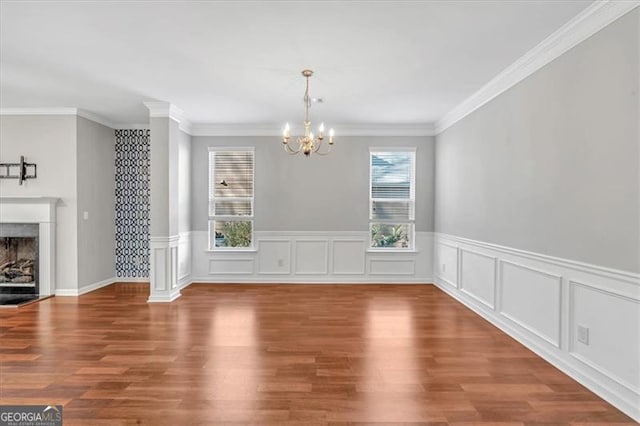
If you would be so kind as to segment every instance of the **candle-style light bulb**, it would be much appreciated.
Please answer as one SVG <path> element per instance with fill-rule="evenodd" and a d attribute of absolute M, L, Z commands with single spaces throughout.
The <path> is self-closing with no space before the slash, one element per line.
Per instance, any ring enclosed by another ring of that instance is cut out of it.
<path fill-rule="evenodd" d="M 310 132 L 309 136 L 311 140 L 314 140 L 314 136 L 312 132 Z"/>
<path fill-rule="evenodd" d="M 283 143 L 287 144 L 289 137 L 290 139 L 290 128 L 289 123 L 286 123 L 283 133 Z"/>
<path fill-rule="evenodd" d="M 335 142 L 333 140 L 334 136 L 334 130 L 332 127 L 329 132 L 329 143 L 332 144 Z"/>
<path fill-rule="evenodd" d="M 324 129 L 325 131 L 324 123 L 321 123 L 320 127 L 319 125 L 319 138 L 322 139 L 324 138 Z"/>

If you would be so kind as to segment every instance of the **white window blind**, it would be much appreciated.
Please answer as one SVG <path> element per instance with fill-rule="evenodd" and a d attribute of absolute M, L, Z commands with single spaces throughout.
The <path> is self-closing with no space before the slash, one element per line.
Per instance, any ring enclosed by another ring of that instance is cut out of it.
<path fill-rule="evenodd" d="M 388 150 L 381 149 L 370 152 L 370 211 L 371 247 L 400 248 L 413 248 L 413 223 L 415 219 L 415 150 Z"/>
<path fill-rule="evenodd" d="M 209 212 L 211 241 L 210 248 L 217 248 L 251 247 L 254 210 L 254 151 L 247 149 L 230 150 L 226 149 L 212 149 L 209 153 Z"/>

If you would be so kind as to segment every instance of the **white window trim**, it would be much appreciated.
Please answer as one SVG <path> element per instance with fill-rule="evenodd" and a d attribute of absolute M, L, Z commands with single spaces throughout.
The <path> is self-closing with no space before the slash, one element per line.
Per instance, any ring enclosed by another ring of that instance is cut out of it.
<path fill-rule="evenodd" d="M 251 204 L 252 215 L 248 216 L 224 215 L 215 215 L 211 216 L 209 210 L 212 200 L 214 204 L 214 214 L 215 212 L 215 197 L 211 198 L 211 182 L 209 178 L 207 211 L 208 223 L 208 247 L 206 252 L 249 252 L 256 251 L 255 238 L 255 170 L 256 166 L 255 155 L 255 147 L 209 146 L 208 153 L 223 152 L 253 152 L 253 167 L 252 171 L 253 193 L 253 197 L 233 197 L 225 198 L 226 201 L 240 201 L 249 200 Z M 251 222 L 251 245 L 247 247 L 215 247 L 215 223 L 217 221 L 232 221 Z M 209 174 L 211 171 L 211 158 L 209 154 L 208 160 Z"/>
<path fill-rule="evenodd" d="M 235 151 L 250 152 L 254 152 L 255 154 L 255 147 L 242 147 L 222 146 L 209 146 L 208 149 L 209 152 L 224 152 Z M 255 168 L 255 163 L 254 165 L 254 170 Z"/>
<path fill-rule="evenodd" d="M 415 200 L 416 182 L 416 147 L 370 147 L 369 152 L 369 226 L 369 240 L 367 252 L 416 252 L 415 237 L 415 208 L 416 204 Z M 410 153 L 412 157 L 411 168 L 411 178 L 410 193 L 408 201 L 410 202 L 410 211 L 409 220 L 396 222 L 392 221 L 374 221 L 373 216 L 373 201 L 391 201 L 408 200 L 404 199 L 373 198 L 372 171 L 372 156 L 375 154 L 381 154 L 389 152 L 406 152 Z M 400 225 L 405 224 L 409 225 L 409 232 L 410 236 L 409 243 L 409 247 L 404 248 L 400 247 L 374 247 L 372 244 L 372 224 L 379 224 Z"/>

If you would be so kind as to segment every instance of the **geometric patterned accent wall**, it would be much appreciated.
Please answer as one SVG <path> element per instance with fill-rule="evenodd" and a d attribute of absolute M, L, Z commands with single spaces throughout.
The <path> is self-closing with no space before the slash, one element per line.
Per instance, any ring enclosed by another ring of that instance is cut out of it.
<path fill-rule="evenodd" d="M 149 277 L 150 186 L 150 129 L 116 129 L 115 134 L 115 209 L 116 273 L 117 277 L 130 278 Z"/>

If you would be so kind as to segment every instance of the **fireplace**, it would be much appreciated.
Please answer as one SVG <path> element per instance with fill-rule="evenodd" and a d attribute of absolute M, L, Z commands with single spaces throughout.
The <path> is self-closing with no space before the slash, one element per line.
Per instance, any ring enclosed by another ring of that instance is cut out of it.
<path fill-rule="evenodd" d="M 23 302 L 37 298 L 39 294 L 38 271 L 39 225 L 28 223 L 23 224 L 3 223 L 0 226 L 0 304 L 12 304 L 16 302 Z"/>
<path fill-rule="evenodd" d="M 56 244 L 55 232 L 56 226 L 56 205 L 59 199 L 51 197 L 0 197 L 0 305 L 18 306 L 29 299 L 40 299 L 54 294 L 56 289 L 55 270 L 56 258 L 55 254 Z"/>

